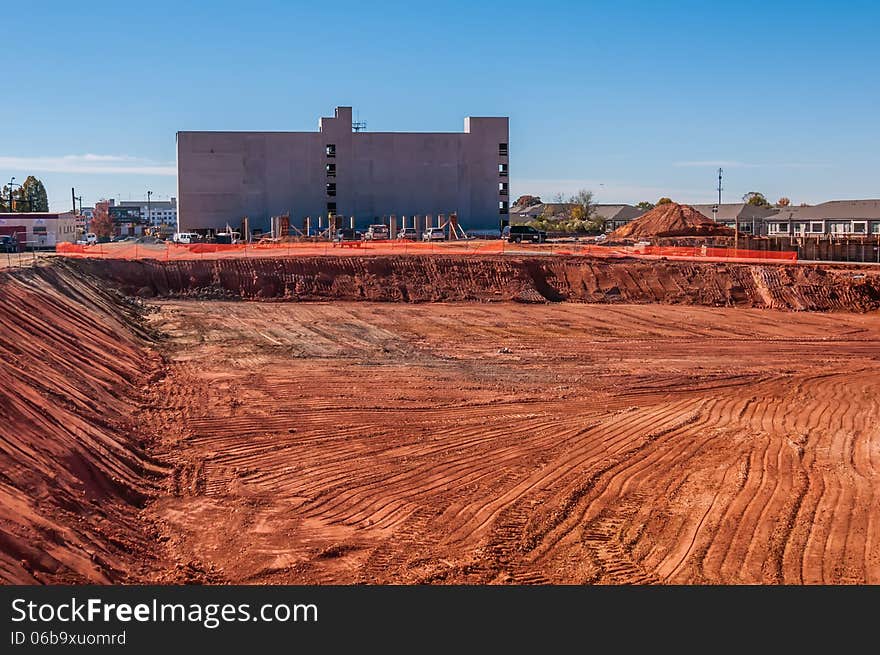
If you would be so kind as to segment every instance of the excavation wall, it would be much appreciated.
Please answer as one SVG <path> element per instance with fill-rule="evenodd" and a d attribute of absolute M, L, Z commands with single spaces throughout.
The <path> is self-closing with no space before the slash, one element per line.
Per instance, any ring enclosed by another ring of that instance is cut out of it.
<path fill-rule="evenodd" d="M 660 261 L 591 259 L 583 257 L 499 257 L 389 256 L 385 257 L 234 259 L 159 262 L 154 260 L 69 260 L 58 265 L 74 268 L 111 282 L 127 294 L 145 297 L 181 297 L 300 301 L 319 300 L 362 300 L 400 302 L 487 301 L 626 303 L 651 303 L 732 306 L 821 311 L 838 310 L 863 312 L 880 308 L 880 272 L 808 265 L 766 265 Z"/>
<path fill-rule="evenodd" d="M 153 560 L 151 538 L 137 517 L 139 509 L 157 488 L 164 469 L 145 454 L 143 435 L 133 433 L 141 390 L 161 369 L 159 359 L 147 351 L 134 308 L 115 293 L 109 292 L 61 267 L 43 267 L 0 275 L 0 583 L 102 583 L 138 580 Z"/>

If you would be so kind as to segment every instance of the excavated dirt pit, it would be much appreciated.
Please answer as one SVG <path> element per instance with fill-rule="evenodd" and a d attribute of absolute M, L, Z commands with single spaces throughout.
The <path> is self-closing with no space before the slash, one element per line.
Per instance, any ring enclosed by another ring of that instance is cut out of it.
<path fill-rule="evenodd" d="M 52 266 L 5 275 L 0 282 L 0 520 L 0 579 L 7 582 L 424 583 L 880 583 L 880 402 L 880 334 L 875 277 L 850 271 L 723 266 L 710 270 L 666 263 L 654 271 L 608 264 L 509 263 L 495 269 L 457 262 L 432 264 L 433 269 L 365 261 L 358 268 L 318 273 L 285 262 L 128 270 L 131 262 Z M 427 283 L 424 301 L 459 293 L 494 302 L 350 302 L 392 287 L 412 298 Z M 763 306 L 843 306 L 865 313 L 777 311 Z M 580 299 L 577 293 L 604 304 L 546 303 L 548 296 Z M 472 282 L 445 283 L 450 265 Z M 312 302 L 241 302 L 247 296 Z M 151 298 L 134 302 L 113 288 Z"/>

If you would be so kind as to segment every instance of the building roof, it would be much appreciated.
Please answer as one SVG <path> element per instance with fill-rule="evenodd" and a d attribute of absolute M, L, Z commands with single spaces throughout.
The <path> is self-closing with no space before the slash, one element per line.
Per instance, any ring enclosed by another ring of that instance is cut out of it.
<path fill-rule="evenodd" d="M 596 207 L 596 213 L 607 220 L 619 221 L 622 220 L 632 220 L 640 216 L 646 212 L 634 206 L 626 204 L 598 204 Z"/>
<path fill-rule="evenodd" d="M 776 218 L 783 220 L 846 220 L 850 219 L 863 220 L 880 220 L 880 199 L 866 199 L 864 200 L 848 200 L 830 201 L 810 206 L 785 207 L 780 209 Z"/>
<path fill-rule="evenodd" d="M 145 207 L 149 205 L 152 208 L 164 208 L 164 207 L 176 209 L 176 199 L 171 200 L 149 200 L 149 204 L 147 200 L 123 201 L 119 201 L 117 206 L 130 207 Z"/>
<path fill-rule="evenodd" d="M 626 204 L 595 204 L 597 215 L 601 216 L 608 220 L 631 220 L 645 213 L 636 207 Z M 578 203 L 542 203 L 523 208 L 515 206 L 510 208 L 510 216 L 536 218 L 542 215 L 547 211 L 554 215 L 573 207 Z"/>
<path fill-rule="evenodd" d="M 510 214 L 519 216 L 535 218 L 542 215 L 547 211 L 553 214 L 559 213 L 564 209 L 573 207 L 575 203 L 541 203 L 524 208 L 516 206 L 510 208 Z"/>
<path fill-rule="evenodd" d="M 731 222 L 737 219 L 742 220 L 762 219 L 772 215 L 778 212 L 776 208 L 751 205 L 747 203 L 723 203 L 719 205 L 714 203 L 712 204 L 698 204 L 690 205 L 702 214 L 719 222 Z M 716 206 L 718 209 L 717 214 L 712 211 Z"/>
<path fill-rule="evenodd" d="M 0 219 L 4 219 L 7 223 L 11 220 L 18 219 L 25 220 L 48 219 L 53 220 L 63 217 L 67 218 L 75 216 L 72 211 L 67 211 L 63 212 L 0 212 Z"/>

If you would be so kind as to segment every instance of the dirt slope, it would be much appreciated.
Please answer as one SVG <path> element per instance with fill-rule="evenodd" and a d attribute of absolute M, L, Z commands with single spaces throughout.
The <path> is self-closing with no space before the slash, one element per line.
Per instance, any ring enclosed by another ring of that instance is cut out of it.
<path fill-rule="evenodd" d="M 689 205 L 680 205 L 676 203 L 666 203 L 655 207 L 636 219 L 614 230 L 609 236 L 609 240 L 637 239 L 642 238 L 684 236 L 733 236 L 734 231 L 719 224 L 705 216 Z"/>
<path fill-rule="evenodd" d="M 70 260 L 57 264 L 97 276 L 129 293 L 147 297 L 176 297 L 277 300 L 364 300 L 398 302 L 477 301 L 566 301 L 600 303 L 651 303 L 757 307 L 793 310 L 820 310 L 869 311 L 880 307 L 880 271 L 827 267 L 597 259 L 585 257 L 495 257 L 389 256 L 385 257 L 241 259 L 160 262 L 152 260 Z"/>
<path fill-rule="evenodd" d="M 73 280 L 60 269 L 45 267 L 32 271 L 0 274 L 0 581 L 5 583 L 116 582 L 141 578 L 141 569 L 153 559 L 149 536 L 137 516 L 139 508 L 154 491 L 163 469 L 144 453 L 143 434 L 134 433 L 133 420 L 141 387 L 161 368 L 158 358 L 144 349 L 133 313 L 113 295 L 84 280 Z"/>

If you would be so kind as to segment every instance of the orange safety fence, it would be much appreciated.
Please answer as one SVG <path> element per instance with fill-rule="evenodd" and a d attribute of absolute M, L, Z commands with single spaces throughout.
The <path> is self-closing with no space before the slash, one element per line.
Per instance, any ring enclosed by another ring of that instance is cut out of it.
<path fill-rule="evenodd" d="M 86 246 L 68 243 L 59 244 L 55 251 L 70 256 L 121 259 L 144 259 L 173 260 L 262 257 L 331 255 L 342 256 L 427 254 L 472 255 L 543 255 L 580 256 L 607 258 L 636 257 L 650 259 L 761 262 L 797 262 L 797 253 L 793 251 L 771 251 L 734 249 L 714 247 L 648 246 L 608 246 L 570 242 L 535 244 L 512 244 L 502 240 L 462 240 L 441 242 L 377 241 L 337 244 L 325 241 L 307 241 L 283 243 L 231 244 L 198 243 L 185 245 L 169 243 L 147 244 L 124 242 L 98 244 Z"/>

